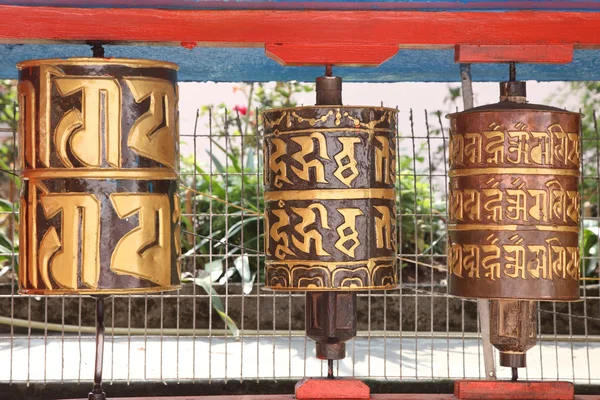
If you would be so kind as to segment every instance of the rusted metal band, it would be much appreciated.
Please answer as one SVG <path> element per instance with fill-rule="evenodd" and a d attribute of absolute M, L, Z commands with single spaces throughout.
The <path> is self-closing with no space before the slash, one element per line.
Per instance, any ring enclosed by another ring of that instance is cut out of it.
<path fill-rule="evenodd" d="M 533 175 L 564 176 L 579 177 L 581 172 L 577 169 L 568 169 L 546 168 L 484 168 L 454 169 L 448 172 L 449 177 L 475 176 L 480 175 L 501 175 L 505 174 L 510 175 Z"/>
<path fill-rule="evenodd" d="M 452 225 L 448 225 L 448 231 L 521 231 L 536 231 L 563 232 L 568 232 L 579 233 L 580 229 L 578 226 L 557 226 L 535 225 L 502 225 L 480 224 L 456 224 Z"/>

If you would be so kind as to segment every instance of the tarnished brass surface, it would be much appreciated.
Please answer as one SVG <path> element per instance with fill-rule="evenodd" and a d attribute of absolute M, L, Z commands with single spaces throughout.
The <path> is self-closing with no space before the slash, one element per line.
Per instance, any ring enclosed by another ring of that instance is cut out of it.
<path fill-rule="evenodd" d="M 490 303 L 490 341 L 500 352 L 500 366 L 519 368 L 526 367 L 526 351 L 536 345 L 537 325 L 537 302 L 533 301 L 511 300 L 492 300 Z"/>
<path fill-rule="evenodd" d="M 345 342 L 356 336 L 356 311 L 357 301 L 356 294 L 352 292 L 330 291 L 322 292 L 308 292 L 306 298 L 306 311 L 305 315 L 306 331 L 306 335 L 310 338 L 316 341 L 316 356 L 321 359 L 337 360 L 345 358 Z"/>
<path fill-rule="evenodd" d="M 104 294 L 177 289 L 179 285 L 179 228 L 180 208 L 177 193 L 178 136 L 177 115 L 177 66 L 148 60 L 84 59 L 66 60 L 34 60 L 19 64 L 19 97 L 21 108 L 19 127 L 20 168 L 24 179 L 21 197 L 19 286 L 21 294 L 70 294 L 75 293 Z"/>
<path fill-rule="evenodd" d="M 552 107 L 504 101 L 497 104 L 480 107 L 451 115 L 450 148 L 449 226 L 448 265 L 450 275 L 449 294 L 465 297 L 504 299 L 577 300 L 579 296 L 580 263 L 578 241 L 580 210 L 580 195 L 578 189 L 580 158 L 580 115 Z"/>
<path fill-rule="evenodd" d="M 388 289 L 397 286 L 396 247 L 395 167 L 396 161 L 396 110 L 382 108 L 331 106 L 316 106 L 271 110 L 263 113 L 265 132 L 264 151 L 265 155 L 266 247 L 266 286 L 273 289 L 292 290 L 345 290 Z"/>

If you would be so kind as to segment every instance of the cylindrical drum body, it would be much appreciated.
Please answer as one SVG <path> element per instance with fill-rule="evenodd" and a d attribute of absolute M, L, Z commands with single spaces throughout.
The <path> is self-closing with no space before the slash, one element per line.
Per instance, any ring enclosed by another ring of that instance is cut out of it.
<path fill-rule="evenodd" d="M 464 297 L 502 299 L 577 300 L 579 296 L 580 259 L 578 244 L 580 212 L 580 195 L 578 190 L 580 161 L 580 114 L 551 107 L 506 101 L 481 107 L 450 115 L 449 227 L 448 260 L 450 294 Z"/>
<path fill-rule="evenodd" d="M 396 252 L 397 246 L 395 176 L 397 111 L 385 108 L 333 106 L 315 106 L 271 110 L 263 113 L 265 132 L 264 144 L 265 220 L 266 272 L 265 285 L 271 289 L 290 290 L 345 290 L 388 289 L 397 287 Z"/>
<path fill-rule="evenodd" d="M 20 116 L 19 135 L 20 165 L 23 181 L 20 209 L 20 243 L 19 285 L 21 294 L 107 294 L 170 290 L 179 288 L 179 233 L 180 206 L 177 194 L 178 162 L 177 65 L 169 63 L 147 60 L 81 58 L 64 60 L 36 60 L 18 63 Z"/>

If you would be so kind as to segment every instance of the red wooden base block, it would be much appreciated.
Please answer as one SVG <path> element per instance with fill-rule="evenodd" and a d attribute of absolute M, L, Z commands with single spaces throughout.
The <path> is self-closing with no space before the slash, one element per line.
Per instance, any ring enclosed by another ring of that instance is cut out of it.
<path fill-rule="evenodd" d="M 510 381 L 461 380 L 455 382 L 454 389 L 454 394 L 457 399 L 462 400 L 550 400 L 574 400 L 574 385 L 569 382 L 562 382 Z"/>
<path fill-rule="evenodd" d="M 383 44 L 379 45 L 343 44 L 311 43 L 267 43 L 265 46 L 266 55 L 280 64 L 284 66 L 317 65 L 370 66 L 374 67 L 378 66 L 396 55 L 400 46 L 392 44 L 388 45 Z"/>
<path fill-rule="evenodd" d="M 295 387 L 295 396 L 297 400 L 344 399 L 356 399 L 354 400 L 370 399 L 370 389 L 366 384 L 359 380 L 343 379 L 329 379 L 305 378 L 297 383 Z"/>
<path fill-rule="evenodd" d="M 455 61 L 461 63 L 487 63 L 510 62 L 538 63 L 557 64 L 564 64 L 572 62 L 574 46 L 572 44 L 550 45 L 522 45 L 455 45 Z"/>

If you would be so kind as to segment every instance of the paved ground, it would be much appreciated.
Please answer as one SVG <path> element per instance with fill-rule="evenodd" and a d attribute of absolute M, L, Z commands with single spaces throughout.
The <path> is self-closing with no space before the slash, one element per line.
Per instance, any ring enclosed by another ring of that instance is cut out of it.
<path fill-rule="evenodd" d="M 325 365 L 314 357 L 314 344 L 302 337 L 282 338 L 246 338 L 242 341 L 220 338 L 172 338 L 133 338 L 109 336 L 106 341 L 104 365 L 104 380 L 162 380 L 217 379 L 290 378 L 325 375 Z M 339 364 L 337 375 L 412 380 L 422 380 L 450 378 L 478 378 L 484 375 L 481 348 L 477 339 L 462 339 L 398 338 L 358 338 L 348 345 L 348 357 Z M 30 339 L 17 337 L 11 343 L 9 339 L 0 339 L 0 381 L 55 380 L 91 380 L 93 375 L 94 341 L 92 337 L 65 337 L 64 341 L 59 337 L 48 337 L 46 344 L 44 339 Z M 521 377 L 529 379 L 558 379 L 586 383 L 600 384 L 600 343 L 554 341 L 540 343 L 528 353 L 528 369 L 521 372 Z M 505 368 L 498 368 L 498 377 L 508 378 L 510 372 Z"/>

